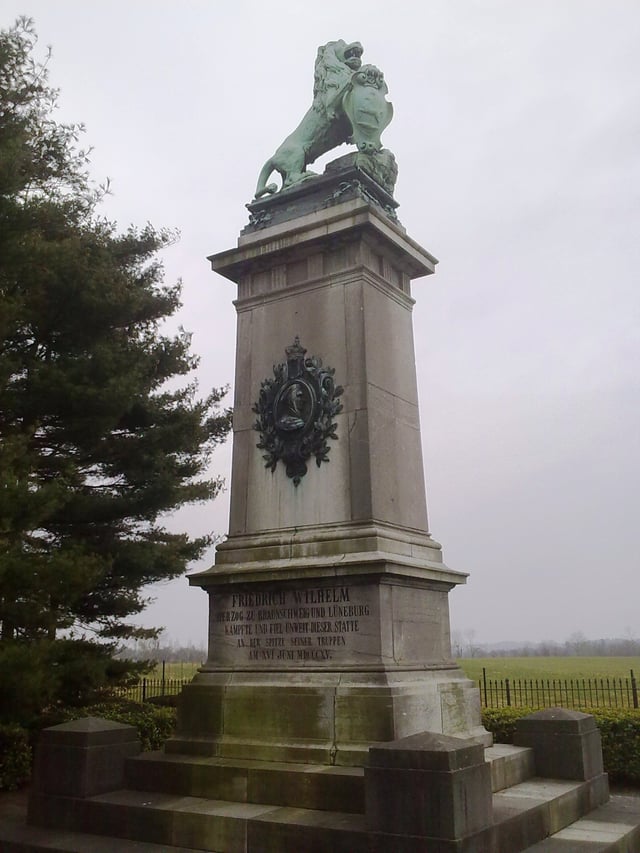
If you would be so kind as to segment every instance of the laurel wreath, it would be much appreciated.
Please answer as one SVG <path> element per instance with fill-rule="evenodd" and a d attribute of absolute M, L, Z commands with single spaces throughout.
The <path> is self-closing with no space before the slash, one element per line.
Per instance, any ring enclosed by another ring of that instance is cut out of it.
<path fill-rule="evenodd" d="M 307 462 L 314 456 L 318 467 L 324 462 L 329 462 L 330 447 L 328 441 L 338 439 L 337 428 L 334 418 L 343 408 L 339 398 L 345 389 L 334 384 L 334 368 L 323 367 L 321 359 L 317 357 L 304 358 L 304 377 L 314 389 L 314 415 L 308 427 L 296 435 L 285 435 L 277 429 L 275 413 L 275 402 L 279 390 L 288 379 L 287 364 L 273 365 L 274 378 L 268 378 L 262 381 L 257 402 L 253 405 L 252 410 L 258 416 L 253 427 L 260 433 L 260 439 L 256 446 L 262 450 L 266 468 L 275 471 L 278 461 L 282 460 L 286 468 L 287 476 L 293 479 L 296 488 L 307 471 Z"/>

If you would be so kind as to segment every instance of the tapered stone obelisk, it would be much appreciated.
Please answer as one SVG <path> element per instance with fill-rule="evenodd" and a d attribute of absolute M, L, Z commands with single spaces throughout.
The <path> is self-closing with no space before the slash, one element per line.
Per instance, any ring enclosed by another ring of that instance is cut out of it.
<path fill-rule="evenodd" d="M 382 124 L 391 117 L 383 76 L 371 65 L 354 74 L 353 46 L 344 46 L 350 82 L 342 102 L 354 129 L 365 115 L 359 153 L 337 159 L 318 177 L 302 180 L 269 161 L 261 175 L 258 196 L 271 191 L 263 186 L 270 167 L 284 173 L 284 189 L 250 205 L 250 222 L 238 239 L 237 247 L 211 256 L 212 269 L 236 284 L 238 317 L 229 536 L 218 548 L 214 567 L 189 579 L 210 594 L 209 658 L 181 699 L 178 734 L 167 749 L 230 757 L 346 764 L 361 764 L 369 745 L 425 731 L 483 738 L 478 692 L 451 658 L 448 593 L 467 576 L 448 568 L 428 529 L 413 342 L 411 281 L 434 273 L 436 259 L 408 236 L 396 217 L 392 188 L 396 162 L 370 134 L 375 110 Z M 291 151 L 293 134 L 278 151 Z"/>

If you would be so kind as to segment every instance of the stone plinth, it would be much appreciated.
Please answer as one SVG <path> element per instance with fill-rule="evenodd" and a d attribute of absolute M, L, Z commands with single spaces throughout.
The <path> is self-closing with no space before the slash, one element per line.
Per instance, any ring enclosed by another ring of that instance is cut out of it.
<path fill-rule="evenodd" d="M 476 853 L 489 853 L 493 850 L 491 829 L 493 822 L 490 765 L 485 761 L 483 747 L 472 742 L 430 733 L 425 733 L 371 749 L 365 775 L 366 816 L 368 829 L 378 835 L 376 849 L 400 850 L 407 838 L 419 839 L 418 849 L 443 853 L 455 853 L 472 850 Z"/>
<path fill-rule="evenodd" d="M 533 748 L 536 773 L 541 776 L 565 779 L 588 780 L 603 774 L 603 766 L 601 736 L 593 716 L 581 712 L 563 708 L 550 708 L 527 715 L 516 722 L 514 745 Z"/>
<path fill-rule="evenodd" d="M 135 727 L 95 717 L 88 717 L 44 729 L 41 734 L 35 756 L 32 791 L 36 795 L 52 794 L 60 796 L 84 798 L 122 787 L 124 783 L 124 767 L 126 759 L 140 753 L 140 744 Z"/>
<path fill-rule="evenodd" d="M 219 550 L 217 562 L 237 563 L 236 556 L 223 557 L 226 551 L 245 547 L 242 537 L 269 533 L 269 545 L 289 544 L 293 534 L 310 543 L 309 557 L 318 552 L 318 542 L 327 525 L 383 523 L 406 531 L 408 535 L 427 534 L 427 520 L 412 331 L 410 277 L 432 273 L 436 261 L 366 200 L 357 198 L 239 238 L 239 248 L 212 257 L 213 268 L 238 283 L 238 324 L 234 413 L 234 435 L 229 542 Z M 338 441 L 330 441 L 330 462 L 309 472 L 299 488 L 292 488 L 280 466 L 272 473 L 257 450 L 254 408 L 262 382 L 273 375 L 273 366 L 284 361 L 285 351 L 297 335 L 310 356 L 318 356 L 335 371 L 335 382 L 344 387 L 342 412 L 336 416 Z M 433 560 L 441 561 L 438 545 L 432 542 Z"/>

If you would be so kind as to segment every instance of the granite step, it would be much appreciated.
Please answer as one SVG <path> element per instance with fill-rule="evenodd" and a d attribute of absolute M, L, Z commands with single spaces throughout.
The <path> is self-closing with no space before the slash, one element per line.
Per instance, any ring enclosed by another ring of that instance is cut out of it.
<path fill-rule="evenodd" d="M 603 774 L 585 782 L 541 778 L 535 777 L 493 794 L 494 842 L 496 853 L 514 853 L 525 850 L 542 840 L 557 833 L 606 803 L 609 795 L 607 776 Z"/>
<path fill-rule="evenodd" d="M 365 808 L 364 768 L 277 762 L 253 761 L 150 752 L 128 760 L 126 766 L 126 785 L 132 789 L 239 802 L 256 803 L 362 814 Z M 532 776 L 534 770 L 532 749 L 507 745 L 495 745 L 484 752 L 491 765 L 492 790 L 496 792 L 524 781 Z"/>
<path fill-rule="evenodd" d="M 368 853 L 368 838 L 363 815 L 247 803 L 233 802 L 142 791 L 122 790 L 81 800 L 61 797 L 33 798 L 30 807 L 45 824 L 128 839 L 149 841 L 170 850 L 174 847 L 221 853 L 245 853 L 249 851 L 277 851 L 281 853 Z"/>
<path fill-rule="evenodd" d="M 0 849 L 5 853 L 115 853 L 193 853 L 204 849 L 226 853 L 249 849 L 301 853 L 358 853 L 369 849 L 363 818 L 352 815 L 241 804 L 222 803 L 138 792 L 123 791 L 94 798 L 84 817 L 90 822 L 99 817 L 99 823 L 89 827 L 93 831 L 41 828 L 25 824 L 26 794 L 5 795 L 0 803 Z M 518 849 L 526 853 L 638 853 L 640 849 L 640 797 L 614 796 L 606 803 L 570 824 L 525 847 L 514 846 L 513 832 L 505 832 L 505 820 L 510 820 L 502 809 L 502 822 L 496 826 L 496 852 L 515 853 Z M 544 801 L 543 794 L 551 794 L 552 780 L 539 780 L 540 784 L 513 793 L 520 805 L 518 820 L 539 828 L 545 824 L 534 817 Z M 171 840 L 139 840 L 123 837 L 123 832 L 145 833 L 147 821 L 171 828 Z M 499 812 L 507 797 L 496 795 L 494 799 Z M 176 810 L 184 812 L 182 820 L 166 819 Z M 408 839 L 405 850 L 421 850 Z M 10 811 L 5 806 L 8 797 L 14 801 Z M 102 830 L 105 835 L 96 835 L 96 829 Z M 547 809 L 554 808 L 547 799 Z"/>
<path fill-rule="evenodd" d="M 30 812 L 44 828 L 22 825 L 23 841 L 16 837 L 17 823 L 13 821 L 13 836 L 5 831 L 4 821 L 0 822 L 0 849 L 9 853 L 32 853 L 50 851 L 73 853 L 160 853 L 275 851 L 287 853 L 424 853 L 464 850 L 448 842 L 367 833 L 364 811 L 364 769 L 358 768 L 224 759 L 149 752 L 127 761 L 127 789 L 82 799 L 33 793 Z M 476 840 L 481 847 L 463 848 L 466 853 L 640 853 L 640 800 L 618 797 L 607 804 L 608 786 L 604 773 L 585 783 L 532 777 L 533 759 L 530 749 L 497 744 L 484 752 L 491 765 L 494 824 Z"/>
<path fill-rule="evenodd" d="M 21 827 L 12 832 L 5 825 L 0 825 L 1 853 L 203 853 L 195 848 L 176 847 L 122 839 L 117 839 L 85 833 L 53 831 L 30 827 Z"/>
<path fill-rule="evenodd" d="M 524 853 L 640 853 L 640 797 L 612 796 L 608 802 L 574 823 L 528 848 Z"/>
<path fill-rule="evenodd" d="M 535 772 L 534 754 L 532 749 L 527 747 L 521 747 L 505 744 L 495 744 L 484 751 L 486 761 L 490 762 L 492 789 L 494 793 L 525 781 L 534 776 Z"/>
<path fill-rule="evenodd" d="M 362 767 L 348 767 L 229 759 L 151 752 L 127 760 L 125 773 L 127 786 L 132 789 L 244 803 L 253 803 L 364 814 L 364 771 Z"/>
<path fill-rule="evenodd" d="M 318 810 L 187 796 L 148 791 L 122 790 L 81 800 L 61 797 L 32 797 L 32 813 L 37 814 L 39 823 L 56 827 L 103 834 L 173 846 L 229 853 L 244 853 L 248 850 L 266 850 L 284 853 L 363 853 L 400 848 L 408 852 L 432 850 L 422 839 L 368 834 L 364 815 L 340 811 Z M 587 782 L 574 782 L 534 778 L 493 795 L 495 825 L 487 832 L 484 842 L 495 853 L 517 853 L 564 829 L 600 805 L 607 793 L 606 776 Z M 445 844 L 441 850 L 454 849 Z"/>
<path fill-rule="evenodd" d="M 192 848 L 160 845 L 143 841 L 133 841 L 107 836 L 61 829 L 54 829 L 35 826 L 26 823 L 27 803 L 28 791 L 24 790 L 0 794 L 0 850 L 4 853 L 117 853 L 176 853 L 202 853 Z"/>

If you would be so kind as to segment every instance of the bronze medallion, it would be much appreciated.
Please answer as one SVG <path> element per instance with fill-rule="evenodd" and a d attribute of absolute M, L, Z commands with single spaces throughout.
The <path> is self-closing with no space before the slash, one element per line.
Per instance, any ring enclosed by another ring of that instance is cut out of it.
<path fill-rule="evenodd" d="M 343 388 L 334 384 L 334 369 L 323 366 L 320 357 L 305 357 L 307 351 L 296 336 L 294 343 L 285 349 L 287 361 L 273 367 L 274 379 L 267 378 L 261 384 L 258 400 L 251 409 L 259 416 L 253 426 L 261 435 L 256 447 L 264 451 L 265 466 L 273 472 L 279 459 L 283 461 L 287 474 L 297 487 L 307 470 L 307 461 L 314 455 L 318 466 L 329 461 L 328 454 L 330 450 L 328 439 L 337 440 L 336 425 L 333 419 L 343 408 L 338 399 L 343 392 Z"/>

